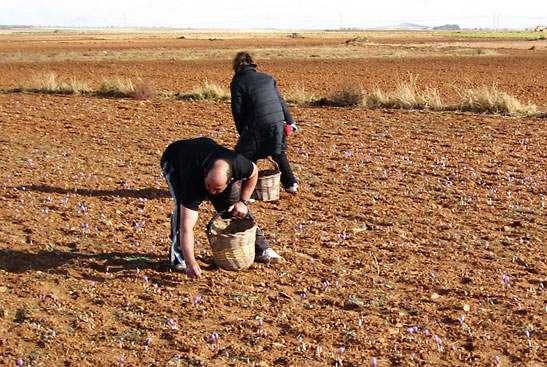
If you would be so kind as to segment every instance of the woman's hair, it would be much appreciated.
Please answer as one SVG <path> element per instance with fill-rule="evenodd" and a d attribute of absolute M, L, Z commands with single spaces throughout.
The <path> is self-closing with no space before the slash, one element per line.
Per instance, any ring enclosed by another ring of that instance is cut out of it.
<path fill-rule="evenodd" d="M 257 65 L 253 57 L 248 52 L 242 51 L 243 52 L 238 52 L 233 61 L 233 67 L 234 73 L 238 73 L 240 71 L 246 66 L 250 66 L 257 67 Z"/>

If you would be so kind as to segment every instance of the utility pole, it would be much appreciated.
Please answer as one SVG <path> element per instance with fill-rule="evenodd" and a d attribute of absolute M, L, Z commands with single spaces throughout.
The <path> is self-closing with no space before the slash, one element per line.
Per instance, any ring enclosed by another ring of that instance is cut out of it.
<path fill-rule="evenodd" d="M 494 12 L 493 15 L 493 29 L 494 31 L 498 31 L 499 29 L 499 13 Z"/>

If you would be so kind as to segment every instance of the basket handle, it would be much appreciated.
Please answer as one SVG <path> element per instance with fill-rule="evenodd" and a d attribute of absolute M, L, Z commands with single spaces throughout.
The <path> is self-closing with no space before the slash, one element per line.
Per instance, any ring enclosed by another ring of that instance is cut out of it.
<path fill-rule="evenodd" d="M 225 209 L 223 210 L 222 210 L 213 216 L 213 217 L 208 223 L 206 229 L 207 232 L 211 232 L 211 229 L 215 221 L 221 216 L 229 212 L 227 211 L 229 210 Z M 255 224 L 256 222 L 256 221 L 250 209 L 248 209 L 248 212 L 246 216 L 250 217 Z"/>
<path fill-rule="evenodd" d="M 270 157 L 266 157 L 268 158 L 264 158 L 262 159 L 267 160 L 274 166 L 275 170 L 279 171 L 279 165 Z"/>

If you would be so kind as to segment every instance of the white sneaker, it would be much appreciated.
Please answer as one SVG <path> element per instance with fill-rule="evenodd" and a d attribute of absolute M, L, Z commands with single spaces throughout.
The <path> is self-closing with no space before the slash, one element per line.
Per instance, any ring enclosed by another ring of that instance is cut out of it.
<path fill-rule="evenodd" d="M 276 264 L 280 263 L 284 261 L 284 259 L 271 248 L 267 248 L 269 249 L 264 250 L 261 255 L 256 255 L 255 258 L 255 262 L 266 263 L 271 263 Z"/>
<path fill-rule="evenodd" d="M 297 183 L 294 183 L 294 184 L 287 188 L 285 190 L 290 193 L 294 194 L 296 193 L 299 186 Z"/>

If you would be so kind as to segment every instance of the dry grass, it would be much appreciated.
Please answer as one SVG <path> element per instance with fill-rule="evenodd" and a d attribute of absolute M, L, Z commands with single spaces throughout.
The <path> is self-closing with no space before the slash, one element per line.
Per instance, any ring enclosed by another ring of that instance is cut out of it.
<path fill-rule="evenodd" d="M 499 91 L 494 84 L 492 87 L 483 87 L 476 90 L 467 90 L 462 93 L 462 102 L 458 109 L 465 111 L 469 111 L 477 113 L 489 113 L 509 115 L 533 115 L 537 113 L 537 107 L 532 104 L 526 104 L 522 103 L 514 97 L 505 92 Z"/>
<path fill-rule="evenodd" d="M 19 89 L 24 92 L 58 94 L 65 94 L 80 95 L 89 93 L 91 90 L 87 83 L 79 81 L 73 78 L 69 78 L 64 80 L 59 78 L 54 72 L 49 72 L 45 73 L 36 73 L 31 76 L 31 80 Z"/>
<path fill-rule="evenodd" d="M 500 92 L 495 86 L 489 87 L 484 87 L 474 90 L 469 89 L 461 93 L 461 102 L 454 105 L 444 104 L 438 90 L 434 88 L 428 88 L 420 91 L 417 86 L 417 78 L 411 75 L 408 82 L 400 82 L 393 92 L 385 92 L 377 88 L 370 92 L 359 86 L 346 86 L 340 91 L 334 93 L 330 96 L 313 101 L 311 105 L 346 107 L 380 108 L 399 109 L 425 109 L 439 111 L 451 111 L 455 110 L 479 113 L 496 114 L 515 116 L 533 116 L 544 117 L 544 113 L 538 113 L 535 105 L 522 103 L 516 98 L 505 92 Z"/>
<path fill-rule="evenodd" d="M 188 100 L 205 101 L 228 101 L 231 99 L 230 92 L 228 89 L 217 84 L 209 82 L 210 81 L 206 80 L 203 86 L 196 87 L 190 93 L 186 94 L 176 95 L 175 98 L 178 99 Z"/>
<path fill-rule="evenodd" d="M 316 101 L 315 104 L 343 107 L 385 108 L 408 109 L 425 109 L 442 110 L 444 107 L 439 91 L 433 88 L 428 88 L 424 91 L 420 91 L 417 86 L 417 78 L 411 75 L 408 82 L 401 82 L 393 92 L 385 92 L 377 88 L 370 92 L 359 86 L 344 86 L 342 90 L 334 93 L 330 96 Z"/>
<path fill-rule="evenodd" d="M 113 97 L 132 97 L 135 92 L 135 87 L 131 79 L 124 77 L 120 77 L 118 76 L 114 78 L 105 79 L 101 84 L 99 91 L 96 92 L 97 95 Z"/>
<path fill-rule="evenodd" d="M 155 98 L 157 94 L 156 93 L 155 88 L 152 83 L 143 81 L 140 81 L 136 86 L 134 91 L 132 95 L 133 98 L 139 100 L 149 100 Z"/>
<path fill-rule="evenodd" d="M 285 93 L 285 98 L 287 102 L 299 105 L 374 108 L 407 109 L 426 109 L 440 111 L 467 111 L 477 113 L 510 115 L 511 116 L 534 116 L 542 118 L 546 118 L 546 112 L 537 112 L 537 107 L 532 104 L 524 104 L 514 97 L 505 92 L 499 91 L 495 86 L 476 89 L 469 89 L 460 93 L 461 102 L 449 106 L 443 102 L 438 89 L 428 88 L 421 90 L 417 87 L 417 77 L 410 75 L 409 80 L 398 84 L 396 89 L 390 92 L 383 91 L 378 88 L 368 92 L 363 86 L 345 86 L 340 90 L 327 97 L 317 98 L 313 93 L 306 90 L 303 86 L 299 86 Z M 103 80 L 98 91 L 93 91 L 86 83 L 72 78 L 62 79 L 52 72 L 39 74 L 34 74 L 29 82 L 22 87 L 12 90 L 14 92 L 49 93 L 79 95 L 91 95 L 128 98 L 134 98 L 139 100 L 157 98 L 176 99 L 202 101 L 231 101 L 230 91 L 224 87 L 206 80 L 203 86 L 196 87 L 188 94 L 157 94 L 151 84 L 140 80 L 136 86 L 130 78 L 124 77 L 119 77 Z"/>
<path fill-rule="evenodd" d="M 291 89 L 284 93 L 284 98 L 286 102 L 298 105 L 306 105 L 312 103 L 316 98 L 314 93 L 308 91 L 305 87 L 301 85 L 297 85 L 295 88 Z"/>
<path fill-rule="evenodd" d="M 326 106 L 345 107 L 366 107 L 366 102 L 367 92 L 362 86 L 352 85 L 346 85 L 339 91 L 332 93 L 330 96 L 321 98 L 312 102 L 312 105 Z"/>
<path fill-rule="evenodd" d="M 423 91 L 420 91 L 417 86 L 417 76 L 409 75 L 409 82 L 400 82 L 395 90 L 390 93 L 384 93 L 379 90 L 378 89 L 369 96 L 367 98 L 365 106 L 369 108 L 377 107 L 403 109 L 423 109 L 442 110 L 446 108 L 441 98 L 438 90 L 433 88 L 427 88 Z"/>
<path fill-rule="evenodd" d="M 99 90 L 94 90 L 85 82 L 72 78 L 63 79 L 58 77 L 54 72 L 49 72 L 45 73 L 39 73 L 33 74 L 29 81 L 22 86 L 11 91 L 16 92 L 22 92 L 52 94 L 83 95 L 90 95 L 114 97 L 128 97 L 142 100 L 154 98 L 155 94 L 154 90 L 151 84 L 140 81 L 136 86 L 130 78 L 125 78 L 119 77 L 103 80 Z"/>

